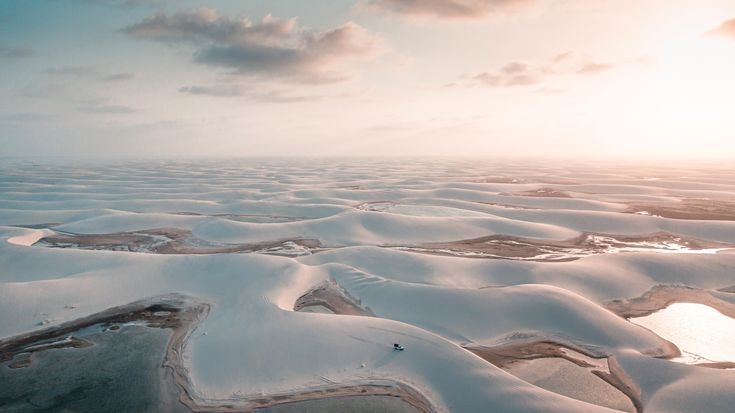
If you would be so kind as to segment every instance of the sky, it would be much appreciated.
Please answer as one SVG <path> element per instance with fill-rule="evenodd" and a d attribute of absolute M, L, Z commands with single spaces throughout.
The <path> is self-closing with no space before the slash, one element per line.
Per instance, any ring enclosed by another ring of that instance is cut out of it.
<path fill-rule="evenodd" d="M 696 158 L 735 159 L 735 2 L 731 0 L 430 0 L 3 0 L 0 4 L 0 156 L 162 157 L 277 156 L 443 156 L 662 159 Z"/>

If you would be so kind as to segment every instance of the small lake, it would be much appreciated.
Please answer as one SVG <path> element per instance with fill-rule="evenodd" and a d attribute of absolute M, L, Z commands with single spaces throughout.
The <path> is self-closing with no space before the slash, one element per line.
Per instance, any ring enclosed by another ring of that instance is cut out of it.
<path fill-rule="evenodd" d="M 660 336 L 674 343 L 682 352 L 682 356 L 673 360 L 689 364 L 707 362 L 719 362 L 726 361 L 735 362 L 735 320 L 706 305 L 689 303 L 675 303 L 664 309 L 644 317 L 631 318 L 630 321 L 651 330 Z"/>

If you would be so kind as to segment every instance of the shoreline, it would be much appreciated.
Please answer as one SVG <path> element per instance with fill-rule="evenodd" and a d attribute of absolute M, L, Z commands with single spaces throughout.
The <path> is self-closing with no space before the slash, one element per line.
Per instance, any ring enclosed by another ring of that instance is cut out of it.
<path fill-rule="evenodd" d="M 700 304 L 710 306 L 728 317 L 735 318 L 735 304 L 718 298 L 714 293 L 732 294 L 728 288 L 715 291 L 695 288 L 683 285 L 672 285 L 660 284 L 653 287 L 638 297 L 627 299 L 615 299 L 604 303 L 604 307 L 610 311 L 626 319 L 646 316 L 663 309 L 674 303 L 681 302 Z"/>
<path fill-rule="evenodd" d="M 16 356 L 30 352 L 70 346 L 50 346 L 42 342 L 69 335 L 75 344 L 73 334 L 81 329 L 101 324 L 121 323 L 144 320 L 148 322 L 147 327 L 171 329 L 171 334 L 168 340 L 161 365 L 163 369 L 161 402 L 165 405 L 175 400 L 193 412 L 246 412 L 289 404 L 335 398 L 381 396 L 398 398 L 420 413 L 437 413 L 430 401 L 414 388 L 402 382 L 384 379 L 362 380 L 339 384 L 311 387 L 265 395 L 261 394 L 245 396 L 234 399 L 207 399 L 200 396 L 193 387 L 184 362 L 184 356 L 189 339 L 199 325 L 209 314 L 210 305 L 180 294 L 171 294 L 151 298 L 112 308 L 55 326 L 18 335 L 0 340 L 0 362 L 12 361 Z M 77 347 L 85 347 L 95 345 L 82 340 L 85 344 Z M 28 364 L 18 368 L 27 367 L 32 361 L 28 356 Z"/>

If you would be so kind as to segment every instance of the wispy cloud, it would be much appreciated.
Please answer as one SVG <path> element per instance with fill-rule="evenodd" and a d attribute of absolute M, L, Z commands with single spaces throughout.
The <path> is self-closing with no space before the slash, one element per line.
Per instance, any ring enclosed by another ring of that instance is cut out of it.
<path fill-rule="evenodd" d="M 163 5 L 171 0 L 67 0 L 85 4 L 91 4 L 114 7 L 127 8 L 138 6 L 159 6 Z"/>
<path fill-rule="evenodd" d="M 109 82 L 116 82 L 130 80 L 134 78 L 136 74 L 130 73 L 115 73 L 111 74 L 105 75 L 99 78 L 100 81 Z"/>
<path fill-rule="evenodd" d="M 483 72 L 472 75 L 463 75 L 461 83 L 467 85 L 478 85 L 494 87 L 512 87 L 538 85 L 543 83 L 553 77 L 567 75 L 592 75 L 613 70 L 624 64 L 631 63 L 644 63 L 643 58 L 623 63 L 601 62 L 582 54 L 574 52 L 561 53 L 542 63 L 532 63 L 516 61 L 510 62 L 495 70 Z"/>
<path fill-rule="evenodd" d="M 84 88 L 78 87 L 77 82 L 69 82 L 65 83 L 46 83 L 29 85 L 25 87 L 20 95 L 25 98 L 40 99 L 57 103 L 76 110 L 83 113 L 94 114 L 108 114 L 112 115 L 117 114 L 123 115 L 141 112 L 140 110 L 133 107 L 112 102 L 111 99 L 94 94 Z"/>
<path fill-rule="evenodd" d="M 131 114 L 139 112 L 139 110 L 129 106 L 111 103 L 104 100 L 94 99 L 84 100 L 78 102 L 77 109 L 82 112 L 96 114 Z"/>
<path fill-rule="evenodd" d="M 31 57 L 35 54 L 33 50 L 29 48 L 16 48 L 0 47 L 0 58 L 11 59 L 18 59 Z"/>
<path fill-rule="evenodd" d="M 580 67 L 577 71 L 578 74 L 594 74 L 603 72 L 608 71 L 613 69 L 618 65 L 611 63 L 602 63 L 590 62 Z"/>
<path fill-rule="evenodd" d="M 47 113 L 39 112 L 0 112 L 0 121 L 13 122 L 33 122 L 45 120 L 54 117 L 55 115 Z"/>
<path fill-rule="evenodd" d="M 290 80 L 308 83 L 324 83 L 341 81 L 350 77 L 341 69 L 351 62 L 373 59 L 382 51 L 381 40 L 356 23 L 350 22 L 331 30 L 319 31 L 300 29 L 295 19 L 279 20 L 269 15 L 257 23 L 245 18 L 234 18 L 220 15 L 214 10 L 205 8 L 171 15 L 157 14 L 121 30 L 134 37 L 168 43 L 189 43 L 195 46 L 194 60 L 199 63 L 214 67 L 230 69 L 237 74 Z"/>
<path fill-rule="evenodd" d="M 51 67 L 43 70 L 42 73 L 52 76 L 59 77 L 75 77 L 104 82 L 116 82 L 129 80 L 135 78 L 135 74 L 126 72 L 114 73 L 105 73 L 91 66 L 61 66 L 57 67 Z"/>
<path fill-rule="evenodd" d="M 735 40 L 735 17 L 724 22 L 718 27 L 706 33 L 709 35 L 713 35 L 729 38 Z"/>
<path fill-rule="evenodd" d="M 260 91 L 248 86 L 232 84 L 216 84 L 212 85 L 196 85 L 181 87 L 178 92 L 193 95 L 197 95 L 221 97 L 234 98 L 242 98 L 254 101 L 268 103 L 286 103 L 303 102 L 321 100 L 323 97 L 319 95 L 310 95 L 296 94 L 274 90 Z"/>
<path fill-rule="evenodd" d="M 476 19 L 502 12 L 516 11 L 534 4 L 536 0 L 365 0 L 360 4 L 365 8 L 384 11 L 406 16 L 425 17 L 448 19 Z"/>
<path fill-rule="evenodd" d="M 56 76 L 73 76 L 77 77 L 92 76 L 97 74 L 97 70 L 89 66 L 61 66 L 57 67 L 51 67 L 47 68 L 42 71 L 45 74 Z"/>

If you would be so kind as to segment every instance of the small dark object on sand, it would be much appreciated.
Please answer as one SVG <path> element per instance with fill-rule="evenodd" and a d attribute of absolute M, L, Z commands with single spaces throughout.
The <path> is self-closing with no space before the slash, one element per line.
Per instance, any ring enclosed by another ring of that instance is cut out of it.
<path fill-rule="evenodd" d="M 393 349 L 397 351 L 402 351 L 406 348 L 403 345 L 396 343 L 393 345 Z"/>

